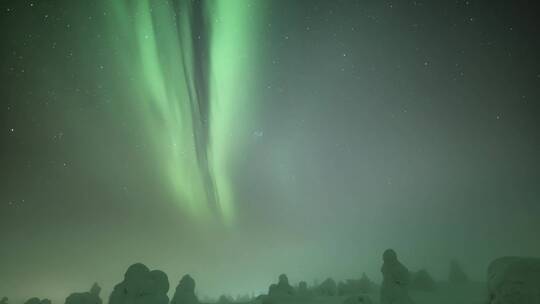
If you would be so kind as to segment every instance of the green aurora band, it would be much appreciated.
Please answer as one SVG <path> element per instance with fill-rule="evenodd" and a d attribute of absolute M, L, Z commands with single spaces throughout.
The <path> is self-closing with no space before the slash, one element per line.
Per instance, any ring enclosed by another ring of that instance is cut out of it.
<path fill-rule="evenodd" d="M 158 166 L 165 183 L 180 207 L 193 218 L 213 221 L 217 218 L 227 224 L 232 224 L 235 218 L 234 193 L 231 181 L 231 163 L 241 150 L 242 140 L 237 131 L 249 125 L 256 107 L 249 99 L 249 90 L 255 80 L 252 74 L 256 53 L 254 39 L 260 18 L 256 13 L 262 11 L 255 2 L 240 0 L 186 1 L 142 0 L 112 0 L 104 4 L 112 14 L 111 28 L 117 43 L 121 44 L 126 53 L 117 55 L 130 90 L 130 109 L 140 114 L 152 149 L 153 160 Z"/>

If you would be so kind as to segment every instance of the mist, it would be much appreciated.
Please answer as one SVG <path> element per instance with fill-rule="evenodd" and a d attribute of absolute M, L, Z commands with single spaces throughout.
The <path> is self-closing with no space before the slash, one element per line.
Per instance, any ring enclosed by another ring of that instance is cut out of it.
<path fill-rule="evenodd" d="M 411 299 L 418 303 L 441 301 L 455 290 L 472 304 L 489 292 L 488 266 L 500 257 L 540 257 L 540 203 L 540 139 L 538 125 L 540 89 L 539 36 L 533 11 L 528 3 L 480 2 L 447 3 L 355 1 L 170 1 L 106 2 L 24 2 L 12 0 L 1 3 L 1 45 L 0 179 L 0 296 L 21 304 L 34 297 L 60 303 L 74 292 L 86 292 L 96 281 L 103 290 L 73 299 L 95 304 L 99 297 L 111 304 L 130 303 L 134 299 L 108 300 L 117 286 L 130 266 L 142 262 L 149 272 L 160 269 L 168 278 L 167 302 L 175 297 L 177 283 L 188 273 L 196 283 L 196 290 L 187 290 L 205 304 L 219 299 L 238 302 L 285 303 L 309 302 L 344 303 L 350 295 L 364 294 L 377 303 L 384 301 L 383 253 L 391 247 L 414 281 L 419 270 L 426 270 L 438 287 L 438 294 L 410 289 Z M 451 261 L 457 262 L 468 283 L 455 288 L 449 277 Z M 338 282 L 361 279 L 364 273 L 370 284 L 341 286 L 344 293 L 338 294 Z M 337 284 L 332 297 L 320 285 L 329 277 Z M 535 273 L 535 261 L 507 262 Z M 280 274 L 286 274 L 289 283 L 278 283 Z M 268 291 L 271 284 L 279 284 L 278 293 Z M 307 282 L 305 291 L 298 286 L 301 281 Z"/>

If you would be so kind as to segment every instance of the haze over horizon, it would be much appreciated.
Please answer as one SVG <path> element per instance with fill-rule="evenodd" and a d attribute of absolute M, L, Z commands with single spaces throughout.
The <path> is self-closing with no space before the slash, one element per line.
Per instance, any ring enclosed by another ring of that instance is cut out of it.
<path fill-rule="evenodd" d="M 437 279 L 446 280 L 450 259 L 457 259 L 474 281 L 483 281 L 488 262 L 500 256 L 540 256 L 540 186 L 540 59 L 540 35 L 535 12 L 527 2 L 487 1 L 289 1 L 285 0 L 177 1 L 31 1 L 5 0 L 0 5 L 1 59 L 0 162 L 0 294 L 15 304 L 33 296 L 46 297 L 59 304 L 72 292 L 88 290 L 94 281 L 102 285 L 104 301 L 130 265 L 138 261 L 168 274 L 172 292 L 182 276 L 188 273 L 195 278 L 199 295 L 243 294 L 266 291 L 279 274 L 286 273 L 291 281 L 358 278 L 365 272 L 374 282 L 381 282 L 382 251 L 393 247 L 410 270 L 427 269 Z"/>

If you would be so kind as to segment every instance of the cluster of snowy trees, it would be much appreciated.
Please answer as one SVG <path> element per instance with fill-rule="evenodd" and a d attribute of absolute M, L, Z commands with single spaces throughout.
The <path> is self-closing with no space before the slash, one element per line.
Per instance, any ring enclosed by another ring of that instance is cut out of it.
<path fill-rule="evenodd" d="M 267 304 L 303 302 L 315 297 L 344 297 L 343 304 L 372 303 L 369 295 L 379 291 L 381 304 L 402 303 L 413 303 L 408 294 L 410 290 L 429 292 L 437 289 L 437 283 L 427 270 L 411 271 L 400 262 L 395 251 L 389 249 L 384 252 L 381 270 L 383 277 L 381 285 L 375 284 L 364 273 L 360 279 L 351 279 L 337 282 L 331 278 L 310 286 L 305 281 L 301 281 L 295 286 L 291 285 L 287 276 L 283 274 L 278 277 L 277 283 L 270 285 L 266 294 L 257 297 L 249 296 L 235 299 L 223 295 L 216 302 L 220 304 L 235 303 L 258 303 Z M 108 300 L 108 304 L 201 304 L 195 292 L 195 280 L 189 275 L 185 275 L 176 287 L 173 297 L 169 299 L 169 279 L 163 271 L 150 269 L 142 264 L 138 263 L 130 266 L 127 270 L 122 281 L 115 286 Z M 536 258 L 505 257 L 495 260 L 490 264 L 487 275 L 489 304 L 526 303 L 540 303 L 540 259 Z M 66 298 L 65 304 L 103 304 L 100 294 L 101 288 L 95 283 L 88 292 L 73 293 Z M 451 261 L 447 280 L 449 284 L 455 286 L 468 284 L 469 278 L 457 261 Z M 51 304 L 51 300 L 34 297 L 27 300 L 24 304 Z M 2 297 L 0 304 L 9 304 L 8 297 Z"/>

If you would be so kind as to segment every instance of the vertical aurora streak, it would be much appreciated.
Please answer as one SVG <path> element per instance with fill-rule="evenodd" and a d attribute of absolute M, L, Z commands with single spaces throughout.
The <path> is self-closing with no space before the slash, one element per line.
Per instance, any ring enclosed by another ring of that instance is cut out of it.
<path fill-rule="evenodd" d="M 253 104 L 248 102 L 250 82 L 254 81 L 247 68 L 253 65 L 254 44 L 252 40 L 256 26 L 255 17 L 257 10 L 252 2 L 236 0 L 194 1 L 163 1 L 138 0 L 134 1 L 111 1 L 106 4 L 113 11 L 111 30 L 126 50 L 125 54 L 118 54 L 129 86 L 133 88 L 131 105 L 144 121 L 144 127 L 153 150 L 153 161 L 159 164 L 165 182 L 173 193 L 182 210 L 199 219 L 213 219 L 217 217 L 230 224 L 234 219 L 234 193 L 230 179 L 229 164 L 242 142 L 234 132 L 246 125 L 254 109 Z"/>

